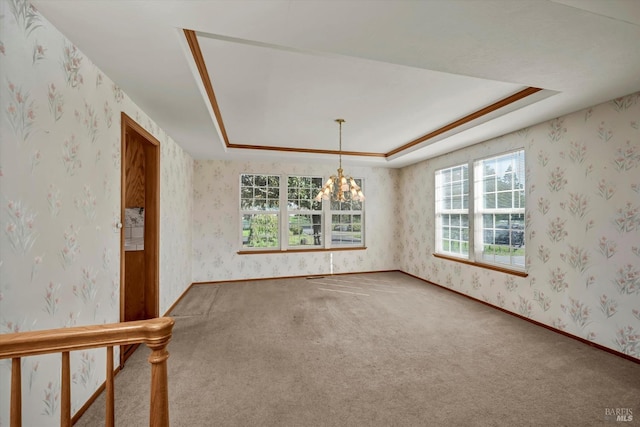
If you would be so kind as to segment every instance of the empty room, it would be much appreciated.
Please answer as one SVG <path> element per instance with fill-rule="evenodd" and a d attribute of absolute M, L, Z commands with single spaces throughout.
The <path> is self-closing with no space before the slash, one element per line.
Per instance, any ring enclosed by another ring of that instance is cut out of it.
<path fill-rule="evenodd" d="M 640 3 L 633 0 L 242 0 L 234 1 L 134 0 L 0 0 L 0 426 L 100 425 L 207 426 L 594 426 L 640 424 Z"/>

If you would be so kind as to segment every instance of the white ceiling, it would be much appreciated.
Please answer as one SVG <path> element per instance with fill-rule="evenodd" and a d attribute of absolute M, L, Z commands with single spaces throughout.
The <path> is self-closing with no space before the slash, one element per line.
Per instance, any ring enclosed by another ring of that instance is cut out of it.
<path fill-rule="evenodd" d="M 335 152 L 338 148 L 338 126 L 333 119 L 343 118 L 343 150 L 363 154 L 345 156 L 344 163 L 391 167 L 400 167 L 640 90 L 640 1 L 636 0 L 341 0 L 183 1 L 33 0 L 33 4 L 195 159 L 335 160 L 335 154 L 314 152 Z M 406 149 L 401 148 L 421 137 L 529 87 L 544 89 L 519 101 Z M 218 104 L 213 107 L 182 29 L 193 30 Z M 214 110 L 218 107 L 229 145 L 225 144 Z M 233 148 L 238 145 L 249 145 L 255 148 Z"/>

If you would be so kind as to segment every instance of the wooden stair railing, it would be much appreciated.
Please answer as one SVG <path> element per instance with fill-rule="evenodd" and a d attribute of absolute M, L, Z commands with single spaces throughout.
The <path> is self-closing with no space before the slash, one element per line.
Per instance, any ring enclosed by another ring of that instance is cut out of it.
<path fill-rule="evenodd" d="M 106 426 L 114 426 L 114 385 L 113 346 L 145 343 L 152 351 L 148 359 L 151 367 L 150 412 L 149 425 L 153 427 L 169 427 L 169 417 L 167 375 L 167 360 L 169 356 L 166 348 L 171 338 L 174 321 L 170 316 L 145 320 L 119 323 L 4 334 L 0 334 L 0 359 L 12 359 L 10 427 L 21 427 L 22 418 L 21 363 L 22 357 L 54 353 L 62 353 L 61 377 L 61 426 L 71 426 L 70 399 L 71 384 L 69 352 L 78 350 L 105 347 L 107 352 L 106 371 Z"/>

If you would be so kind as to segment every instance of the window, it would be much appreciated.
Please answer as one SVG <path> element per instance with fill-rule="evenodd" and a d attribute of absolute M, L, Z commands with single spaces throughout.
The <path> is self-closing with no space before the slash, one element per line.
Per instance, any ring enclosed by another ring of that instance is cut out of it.
<path fill-rule="evenodd" d="M 241 174 L 240 179 L 241 246 L 243 250 L 251 250 L 324 249 L 349 246 L 363 247 L 363 203 L 353 201 L 324 203 L 313 200 L 323 184 L 323 177 L 295 176 L 282 177 L 277 175 Z M 362 180 L 356 179 L 357 184 L 362 187 Z M 331 222 L 327 223 L 324 219 L 331 217 Z M 331 237 L 324 240 L 323 236 Z"/>
<path fill-rule="evenodd" d="M 436 253 L 467 259 L 473 262 L 490 264 L 518 270 L 525 270 L 525 154 L 523 149 L 518 151 L 476 161 L 436 171 Z M 474 178 L 474 184 L 470 194 L 469 177 L 469 170 Z"/>
<path fill-rule="evenodd" d="M 306 177 L 290 176 L 288 179 L 288 187 L 287 191 L 288 197 L 287 205 L 288 209 L 288 247 L 294 247 L 299 246 L 303 247 L 310 246 L 322 247 L 322 202 L 318 202 L 314 200 L 316 194 L 322 186 L 322 178 L 318 177 Z"/>
<path fill-rule="evenodd" d="M 482 245 L 476 245 L 477 259 L 494 264 L 504 264 L 521 269 L 525 266 L 524 232 L 525 216 L 525 191 L 524 187 L 525 167 L 525 159 L 524 150 L 474 162 L 476 191 L 475 208 L 476 239 L 482 242 Z"/>
<path fill-rule="evenodd" d="M 276 175 L 241 175 L 240 194 L 240 204 L 242 223 L 242 246 L 248 248 L 279 248 L 280 188 L 280 177 Z"/>
<path fill-rule="evenodd" d="M 460 165 L 436 172 L 436 220 L 438 225 L 436 241 L 438 251 L 457 256 L 467 257 L 469 252 L 469 188 L 468 165 Z"/>
<path fill-rule="evenodd" d="M 345 202 L 331 201 L 331 242 L 333 246 L 363 246 L 363 202 L 347 199 Z M 362 180 L 355 179 L 357 185 L 364 190 Z"/>

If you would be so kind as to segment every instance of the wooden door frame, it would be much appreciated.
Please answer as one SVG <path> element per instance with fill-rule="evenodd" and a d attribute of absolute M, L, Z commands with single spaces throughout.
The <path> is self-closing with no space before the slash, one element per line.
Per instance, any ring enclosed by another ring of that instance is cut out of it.
<path fill-rule="evenodd" d="M 159 317 L 159 260 L 160 232 L 160 141 L 125 113 L 121 111 L 121 224 L 125 223 L 126 187 L 126 133 L 134 133 L 142 139 L 147 167 L 145 167 L 145 191 L 146 195 L 145 206 L 145 266 L 145 296 L 145 312 L 150 317 Z M 125 253 L 124 249 L 125 243 L 125 227 L 122 226 L 120 236 L 120 321 L 125 322 Z M 124 356 L 121 346 L 120 365 L 124 365 Z"/>

